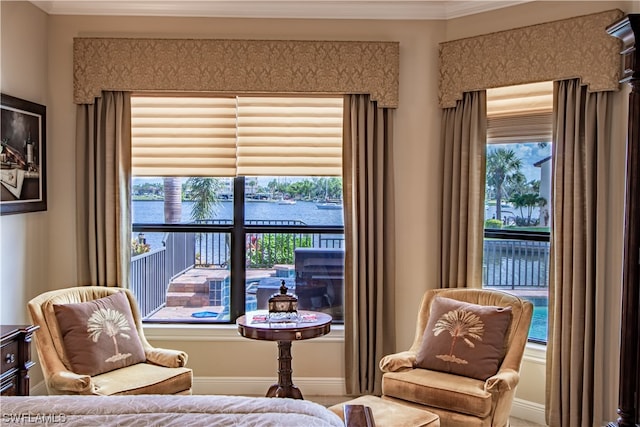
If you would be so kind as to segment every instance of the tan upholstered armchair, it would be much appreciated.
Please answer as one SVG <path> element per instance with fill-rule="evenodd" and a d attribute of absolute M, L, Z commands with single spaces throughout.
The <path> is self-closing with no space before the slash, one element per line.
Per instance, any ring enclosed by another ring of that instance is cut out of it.
<path fill-rule="evenodd" d="M 185 367 L 187 356 L 183 351 L 156 348 L 152 347 L 145 338 L 138 309 L 133 294 L 126 289 L 88 286 L 50 291 L 37 296 L 28 303 L 29 312 L 33 322 L 40 327 L 35 333 L 36 347 L 49 394 L 85 394 L 106 395 L 129 394 L 191 394 L 192 370 Z M 128 314 L 127 304 L 130 308 L 134 327 L 125 326 L 129 342 L 139 336 L 139 342 L 135 341 L 140 359 L 137 363 L 92 376 L 73 372 L 54 306 L 62 304 L 82 303 L 97 300 L 104 297 L 117 298 Z M 114 293 L 123 292 L 126 298 Z"/>
<path fill-rule="evenodd" d="M 533 307 L 531 303 L 504 292 L 478 289 L 439 289 L 427 291 L 424 295 L 418 317 L 414 342 L 409 350 L 386 356 L 380 362 L 380 367 L 383 372 L 382 386 L 383 398 L 439 414 L 442 427 L 502 427 L 508 425 L 512 402 L 519 379 L 519 372 L 530 325 Z M 416 360 L 421 349 L 425 329 L 429 321 L 431 306 L 436 296 L 486 306 L 511 307 L 511 320 L 507 327 L 504 342 L 504 357 L 498 364 L 497 373 L 484 380 L 416 367 Z"/>

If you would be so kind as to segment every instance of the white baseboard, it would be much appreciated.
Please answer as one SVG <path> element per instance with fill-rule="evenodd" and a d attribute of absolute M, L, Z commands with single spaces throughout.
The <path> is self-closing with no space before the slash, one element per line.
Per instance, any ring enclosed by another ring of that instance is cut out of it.
<path fill-rule="evenodd" d="M 545 406 L 541 404 L 524 400 L 518 398 L 514 398 L 511 411 L 511 416 L 543 425 L 546 425 L 545 414 Z"/>
<path fill-rule="evenodd" d="M 269 387 L 277 381 L 274 377 L 194 377 L 193 382 L 193 394 L 200 394 L 252 395 L 261 396 L 265 394 Z M 299 388 L 303 395 L 341 396 L 345 394 L 345 383 L 344 378 L 299 377 L 298 377 L 294 377 L 293 382 Z"/>

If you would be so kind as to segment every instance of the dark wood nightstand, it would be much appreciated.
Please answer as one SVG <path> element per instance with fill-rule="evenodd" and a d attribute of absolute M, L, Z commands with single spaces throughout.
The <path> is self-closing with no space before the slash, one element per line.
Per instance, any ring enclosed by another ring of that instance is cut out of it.
<path fill-rule="evenodd" d="M 15 395 L 20 396 L 25 396 L 29 395 L 29 379 L 28 370 L 36 364 L 31 360 L 30 346 L 33 332 L 38 329 L 38 326 L 28 325 L 2 325 L 0 328 L 1 337 L 0 342 L 1 356 L 0 383 L 0 395 L 7 396 Z"/>
<path fill-rule="evenodd" d="M 271 386 L 267 392 L 266 397 L 277 397 L 299 399 L 303 399 L 302 392 L 292 383 L 291 352 L 291 342 L 318 337 L 329 333 L 332 317 L 326 313 L 307 311 L 298 311 L 299 320 L 290 322 L 267 322 L 268 312 L 265 310 L 249 312 L 238 318 L 236 322 L 240 334 L 244 337 L 259 340 L 277 341 L 279 350 L 278 383 Z"/>

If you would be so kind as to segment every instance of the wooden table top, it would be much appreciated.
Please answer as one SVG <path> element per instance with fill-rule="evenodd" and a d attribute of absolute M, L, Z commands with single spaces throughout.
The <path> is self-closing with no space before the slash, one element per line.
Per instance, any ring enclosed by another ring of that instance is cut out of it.
<path fill-rule="evenodd" d="M 244 337 L 253 339 L 275 341 L 294 341 L 315 338 L 329 333 L 332 317 L 326 313 L 298 310 L 298 322 L 267 322 L 268 310 L 258 310 L 239 317 L 236 322 L 240 334 Z"/>
<path fill-rule="evenodd" d="M 18 333 L 23 333 L 27 334 L 33 332 L 39 328 L 39 326 L 33 325 L 0 325 L 0 334 L 3 340 L 12 338 L 14 336 L 20 334 Z"/>

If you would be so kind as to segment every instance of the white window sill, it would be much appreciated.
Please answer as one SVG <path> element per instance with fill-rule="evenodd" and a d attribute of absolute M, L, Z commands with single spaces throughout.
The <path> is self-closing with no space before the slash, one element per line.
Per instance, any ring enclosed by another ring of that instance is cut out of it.
<path fill-rule="evenodd" d="M 238 333 L 237 325 L 227 324 L 222 325 L 210 324 L 182 324 L 178 323 L 168 324 L 161 324 L 145 323 L 143 325 L 144 333 L 147 339 L 154 340 L 179 342 L 184 341 L 206 341 L 210 342 L 221 341 L 227 342 L 232 341 L 243 341 L 247 339 L 243 337 Z M 314 339 L 314 342 L 320 341 L 327 342 L 344 342 L 344 325 L 331 325 L 331 333 Z"/>
<path fill-rule="evenodd" d="M 523 354 L 523 359 L 533 363 L 542 364 L 546 364 L 546 354 L 547 346 L 542 344 L 531 343 L 527 343 L 525 347 L 524 356 Z"/>

